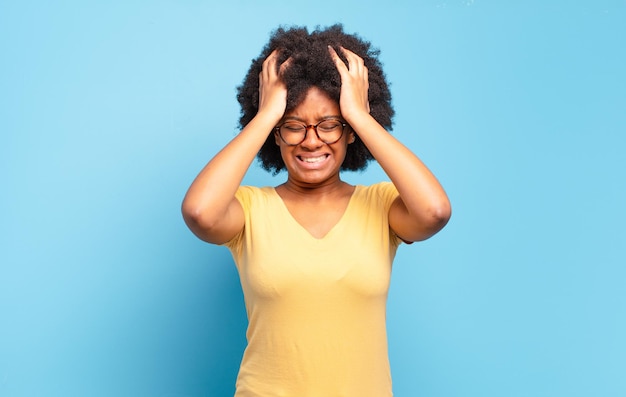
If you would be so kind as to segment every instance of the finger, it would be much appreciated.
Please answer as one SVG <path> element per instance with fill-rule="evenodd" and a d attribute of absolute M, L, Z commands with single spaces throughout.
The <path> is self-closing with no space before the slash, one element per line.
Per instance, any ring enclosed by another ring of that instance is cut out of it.
<path fill-rule="evenodd" d="M 332 59 L 334 62 L 340 74 L 344 71 L 348 71 L 348 67 L 344 62 L 338 55 L 334 48 L 332 46 L 328 45 L 328 49 Z"/>
<path fill-rule="evenodd" d="M 279 68 L 279 76 L 282 76 L 285 72 L 291 65 L 293 63 L 293 59 L 294 58 L 290 57 L 282 63 Z"/>
<path fill-rule="evenodd" d="M 264 60 L 262 65 L 264 69 L 267 69 L 267 66 L 274 62 L 277 56 L 277 51 L 279 50 L 275 50 L 271 52 L 265 60 Z"/>
<path fill-rule="evenodd" d="M 355 70 L 361 72 L 365 66 L 364 65 L 364 60 L 359 56 L 355 53 L 343 47 L 339 47 L 344 55 L 348 61 L 349 70 Z"/>
<path fill-rule="evenodd" d="M 263 64 L 263 69 L 269 71 L 271 71 L 273 66 L 275 67 L 279 53 L 279 49 L 274 49 L 268 56 L 264 61 Z"/>

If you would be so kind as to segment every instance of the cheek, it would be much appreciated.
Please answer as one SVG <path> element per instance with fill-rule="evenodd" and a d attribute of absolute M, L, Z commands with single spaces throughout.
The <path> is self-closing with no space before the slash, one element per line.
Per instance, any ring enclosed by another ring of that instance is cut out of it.
<path fill-rule="evenodd" d="M 289 155 L 291 148 L 280 141 L 280 140 L 279 136 L 276 145 L 278 146 L 281 158 L 286 165 L 287 162 L 287 158 L 288 160 L 291 156 Z"/>
<path fill-rule="evenodd" d="M 338 147 L 335 151 L 335 156 L 340 159 L 340 160 L 342 164 L 345 159 L 347 155 L 348 147 L 347 141 L 346 143 L 343 143 L 341 147 Z"/>

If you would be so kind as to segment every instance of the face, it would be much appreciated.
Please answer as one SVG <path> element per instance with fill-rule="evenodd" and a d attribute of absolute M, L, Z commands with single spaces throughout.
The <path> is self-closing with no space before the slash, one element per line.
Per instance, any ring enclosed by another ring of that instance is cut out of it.
<path fill-rule="evenodd" d="M 282 157 L 287 169 L 289 182 L 308 187 L 318 185 L 322 185 L 339 181 L 339 171 L 346 155 L 347 145 L 354 141 L 354 133 L 347 127 L 340 140 L 332 144 L 326 144 L 319 139 L 313 128 L 309 128 L 304 141 L 295 146 L 290 146 L 283 142 L 279 135 L 275 131 L 275 140 L 280 149 Z M 338 102 L 333 101 L 326 93 L 315 87 L 311 87 L 307 93 L 304 100 L 295 108 L 286 114 L 281 122 L 290 121 L 297 121 L 307 125 L 314 125 L 327 118 L 342 119 Z"/>

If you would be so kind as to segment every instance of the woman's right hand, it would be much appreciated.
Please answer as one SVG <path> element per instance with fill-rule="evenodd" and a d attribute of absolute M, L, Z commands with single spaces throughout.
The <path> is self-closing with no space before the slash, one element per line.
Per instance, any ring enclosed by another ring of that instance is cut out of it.
<path fill-rule="evenodd" d="M 286 109 L 287 88 L 281 77 L 291 62 L 291 57 L 278 67 L 278 51 L 273 51 L 264 62 L 259 78 L 259 108 L 256 116 L 219 152 L 214 156 L 198 175 L 188 190 L 182 205 L 183 216 L 190 229 L 201 239 L 210 243 L 219 244 L 227 242 L 243 229 L 245 220 L 242 207 L 235 195 L 250 165 L 273 129 L 283 116 Z"/>
<path fill-rule="evenodd" d="M 258 114 L 266 114 L 273 118 L 278 122 L 283 116 L 286 108 L 287 93 L 287 89 L 286 85 L 282 79 L 282 75 L 291 62 L 291 58 L 287 59 L 278 68 L 277 66 L 279 51 L 275 49 L 263 62 L 262 70 L 259 75 L 259 103 Z"/>

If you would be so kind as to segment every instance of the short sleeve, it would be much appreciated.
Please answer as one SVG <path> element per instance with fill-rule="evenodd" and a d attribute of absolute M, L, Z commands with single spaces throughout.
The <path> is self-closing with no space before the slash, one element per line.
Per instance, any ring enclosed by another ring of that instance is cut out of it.
<path fill-rule="evenodd" d="M 230 240 L 223 244 L 221 244 L 225 246 L 234 252 L 240 251 L 241 246 L 243 237 L 245 233 L 246 226 L 252 204 L 254 193 L 255 188 L 250 186 L 240 186 L 235 193 L 235 197 L 241 205 L 244 212 L 244 217 L 246 221 L 244 224 L 244 226 L 240 232 Z"/>
<path fill-rule="evenodd" d="M 393 203 L 393 202 L 399 195 L 399 193 L 395 186 L 392 182 L 381 182 L 372 186 L 375 190 L 381 201 L 384 207 L 388 211 Z"/>
<path fill-rule="evenodd" d="M 374 184 L 370 186 L 372 193 L 376 196 L 380 206 L 384 209 L 385 213 L 385 218 L 387 218 L 390 209 L 395 199 L 399 196 L 399 192 L 393 183 L 388 181 L 387 181 Z M 397 236 L 393 230 L 389 226 L 389 231 L 391 240 L 394 245 L 399 246 L 404 240 Z"/>

